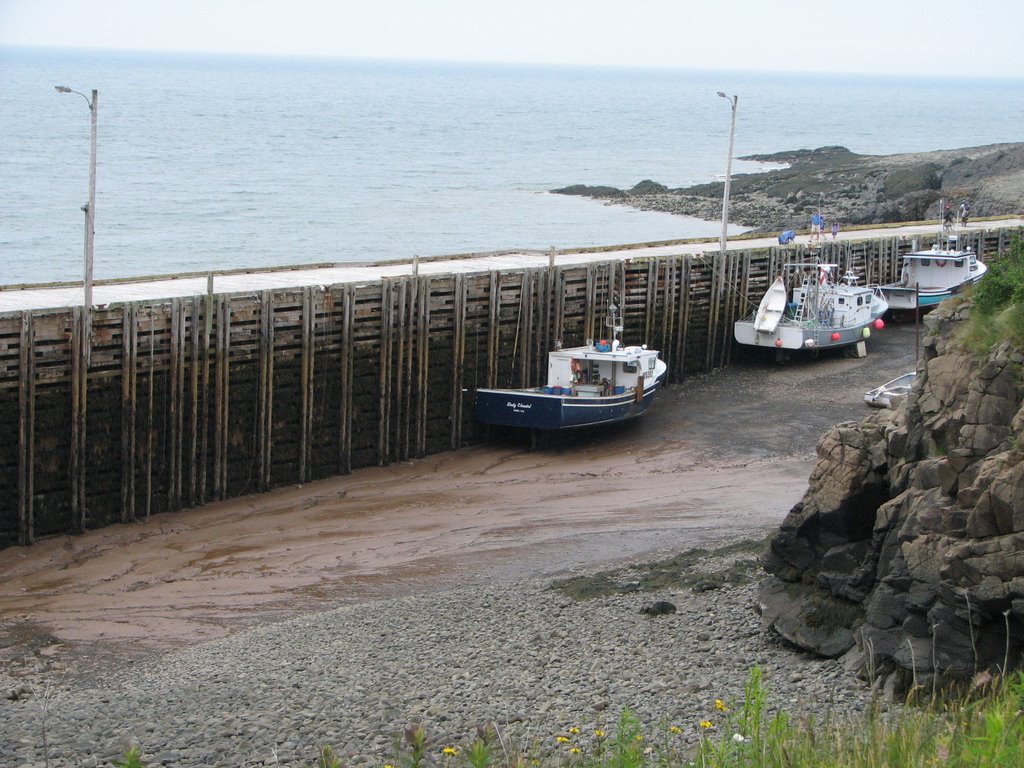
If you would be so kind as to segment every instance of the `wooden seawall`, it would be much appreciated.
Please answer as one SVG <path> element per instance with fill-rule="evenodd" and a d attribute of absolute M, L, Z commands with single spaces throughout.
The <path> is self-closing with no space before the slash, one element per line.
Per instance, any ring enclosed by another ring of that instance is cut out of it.
<path fill-rule="evenodd" d="M 776 247 L 699 255 L 683 253 L 550 266 L 499 271 L 394 277 L 372 281 L 120 303 L 93 310 L 91 319 L 79 308 L 0 313 L 0 547 L 32 543 L 37 537 L 77 532 L 246 494 L 457 448 L 474 441 L 473 390 L 478 387 L 536 385 L 546 377 L 546 354 L 557 339 L 570 346 L 607 335 L 602 322 L 610 301 L 621 307 L 627 343 L 645 343 L 662 351 L 670 382 L 728 364 L 733 351 L 732 323 L 754 305 L 785 262 L 807 259 L 804 248 Z M 895 238 L 827 243 L 819 255 L 871 283 L 894 281 L 909 243 Z M 984 256 L 997 255 L 1020 229 L 973 230 L 966 241 Z"/>

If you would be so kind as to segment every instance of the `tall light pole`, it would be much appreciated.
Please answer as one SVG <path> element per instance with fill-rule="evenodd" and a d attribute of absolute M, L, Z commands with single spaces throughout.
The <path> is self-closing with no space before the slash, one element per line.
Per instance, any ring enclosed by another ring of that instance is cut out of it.
<path fill-rule="evenodd" d="M 734 95 L 730 97 L 720 91 L 716 94 L 730 102 L 732 112 L 727 165 L 723 197 L 722 230 L 720 242 L 720 251 L 724 254 L 726 250 L 727 231 L 730 197 L 731 173 L 731 167 L 733 152 L 736 115 L 738 96 Z"/>
<path fill-rule="evenodd" d="M 87 322 L 92 308 L 94 223 L 95 219 L 95 197 L 96 177 L 98 92 L 95 88 L 91 92 L 91 99 L 83 93 L 59 84 L 55 89 L 58 93 L 76 93 L 85 99 L 89 107 L 91 115 L 90 159 L 89 182 L 89 196 L 87 204 L 82 208 L 85 213 L 85 248 L 84 293 L 83 305 Z"/>

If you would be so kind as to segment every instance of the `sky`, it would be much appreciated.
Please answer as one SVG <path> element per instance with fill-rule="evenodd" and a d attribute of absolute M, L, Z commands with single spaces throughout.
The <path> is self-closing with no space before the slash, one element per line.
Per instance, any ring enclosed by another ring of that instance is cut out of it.
<path fill-rule="evenodd" d="M 695 69 L 1024 78 L 1023 3 L 1019 0 L 987 0 L 978 4 L 955 0 L 851 0 L 841 3 L 803 0 L 451 0 L 0 0 L 0 45 L 442 61 L 495 62 Z"/>

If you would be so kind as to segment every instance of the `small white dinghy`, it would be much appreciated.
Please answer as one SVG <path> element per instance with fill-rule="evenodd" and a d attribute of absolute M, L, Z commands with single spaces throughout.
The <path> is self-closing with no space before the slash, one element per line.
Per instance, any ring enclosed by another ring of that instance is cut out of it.
<path fill-rule="evenodd" d="M 782 276 L 776 278 L 763 297 L 760 303 L 754 319 L 754 331 L 773 334 L 785 312 L 787 301 L 787 290 Z"/>
<path fill-rule="evenodd" d="M 893 408 L 908 395 L 917 375 L 916 370 L 904 374 L 880 386 L 868 391 L 864 397 L 865 403 L 873 407 L 886 408 Z"/>

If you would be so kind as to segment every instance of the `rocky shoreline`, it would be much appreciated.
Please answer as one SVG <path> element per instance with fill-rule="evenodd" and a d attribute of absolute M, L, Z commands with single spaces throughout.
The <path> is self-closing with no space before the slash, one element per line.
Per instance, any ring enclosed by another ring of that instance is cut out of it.
<path fill-rule="evenodd" d="M 761 173 L 733 175 L 730 191 L 730 221 L 759 233 L 808 228 L 811 214 L 820 208 L 828 222 L 835 221 L 847 226 L 939 219 L 941 202 L 970 200 L 972 217 L 1000 216 L 1024 211 L 1024 143 L 1009 143 L 960 149 L 881 156 L 859 155 L 839 146 L 747 156 L 740 159 L 781 165 Z M 643 210 L 664 212 L 712 221 L 722 218 L 723 181 L 673 189 L 646 179 L 627 190 L 606 186 L 571 185 L 550 191 L 554 193 L 585 196 Z"/>
<path fill-rule="evenodd" d="M 714 701 L 738 702 L 752 666 L 763 670 L 771 704 L 795 715 L 840 716 L 865 710 L 872 693 L 837 661 L 815 659 L 793 650 L 763 630 L 756 609 L 756 550 L 722 550 L 698 559 L 693 567 L 706 574 L 738 565 L 751 576 L 742 583 L 641 590 L 642 566 L 613 573 L 614 594 L 576 602 L 542 580 L 459 589 L 428 595 L 369 602 L 269 625 L 109 671 L 88 680 L 37 679 L 31 692 L 0 700 L 0 741 L 12 750 L 5 765 L 44 766 L 43 725 L 53 766 L 110 766 L 131 744 L 139 744 L 151 765 L 200 766 L 309 765 L 320 745 L 331 744 L 350 766 L 377 765 L 396 758 L 395 741 L 410 721 L 424 725 L 438 757 L 444 745 L 467 745 L 481 722 L 492 720 L 507 743 L 546 752 L 591 747 L 597 727 L 610 734 L 626 708 L 642 719 L 647 739 L 685 749 L 695 745 L 700 720 L 723 721 Z M 654 617 L 642 611 L 656 600 L 671 602 L 677 611 Z M 557 735 L 569 735 L 571 744 L 557 742 Z"/>
<path fill-rule="evenodd" d="M 765 620 L 792 643 L 818 654 L 845 658 L 850 665 L 888 675 L 887 686 L 898 691 L 917 685 L 933 688 L 967 680 L 983 670 L 995 675 L 1020 668 L 1024 654 L 1024 384 L 1021 379 L 1024 351 L 1007 339 L 981 349 L 963 341 L 972 310 L 971 300 L 950 299 L 931 312 L 917 379 L 907 399 L 896 409 L 834 426 L 818 444 L 818 461 L 805 497 L 792 509 L 771 543 L 764 565 L 771 576 L 763 582 L 760 595 Z"/>

